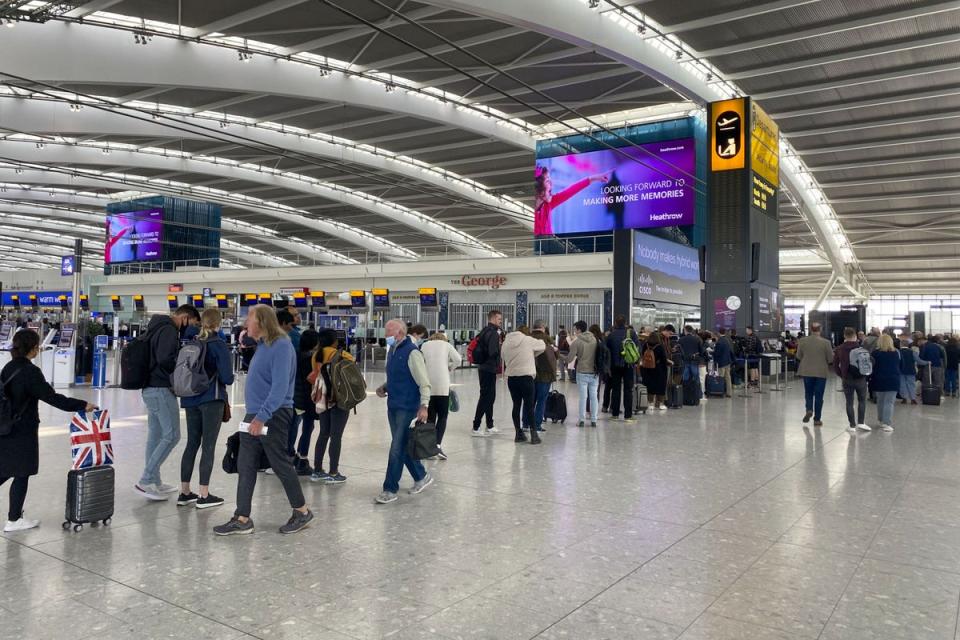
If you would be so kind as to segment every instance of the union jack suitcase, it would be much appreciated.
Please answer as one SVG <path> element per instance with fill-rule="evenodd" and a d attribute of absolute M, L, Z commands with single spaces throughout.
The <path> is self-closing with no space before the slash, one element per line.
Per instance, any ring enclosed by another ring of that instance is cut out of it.
<path fill-rule="evenodd" d="M 66 530 L 72 526 L 74 531 L 80 531 L 86 523 L 98 523 L 109 524 L 114 512 L 115 480 L 115 471 L 110 465 L 113 461 L 109 415 L 106 410 L 89 413 L 77 412 L 70 423 L 73 467 L 68 473 L 64 528 Z"/>

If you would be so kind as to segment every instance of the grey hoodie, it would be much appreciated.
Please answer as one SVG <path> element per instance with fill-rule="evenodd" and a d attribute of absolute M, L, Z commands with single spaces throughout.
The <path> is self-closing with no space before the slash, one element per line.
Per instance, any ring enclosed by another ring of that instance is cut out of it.
<path fill-rule="evenodd" d="M 587 331 L 576 336 L 576 339 L 571 346 L 570 354 L 564 359 L 568 362 L 576 358 L 576 369 L 577 373 L 592 374 L 596 373 L 595 357 L 597 348 L 597 342 L 595 337 L 591 332 Z"/>

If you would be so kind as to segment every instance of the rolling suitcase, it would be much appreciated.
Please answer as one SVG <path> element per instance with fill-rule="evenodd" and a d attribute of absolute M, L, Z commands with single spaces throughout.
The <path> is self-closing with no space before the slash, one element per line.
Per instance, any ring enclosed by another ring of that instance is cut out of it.
<path fill-rule="evenodd" d="M 683 391 L 683 404 L 687 406 L 699 406 L 701 397 L 701 389 L 698 377 L 692 377 L 682 383 Z"/>
<path fill-rule="evenodd" d="M 648 407 L 648 393 L 646 387 L 642 384 L 638 384 L 634 386 L 633 397 L 634 406 L 633 413 L 641 413 L 646 414 Z"/>
<path fill-rule="evenodd" d="M 567 408 L 565 395 L 555 390 L 551 390 L 545 400 L 544 415 L 544 420 L 550 420 L 554 423 L 563 423 L 567 416 Z"/>
<path fill-rule="evenodd" d="M 707 374 L 705 381 L 705 395 L 709 397 L 723 397 L 726 393 L 726 386 L 725 379 L 721 377 L 715 371 Z"/>
<path fill-rule="evenodd" d="M 102 523 L 108 526 L 114 512 L 115 472 L 112 466 L 98 466 L 71 470 L 68 474 L 65 519 L 62 525 L 64 530 L 68 530 L 72 525 L 74 531 L 80 531 L 86 523 Z"/>
<path fill-rule="evenodd" d="M 672 383 L 672 382 L 667 385 L 666 406 L 671 409 L 678 409 L 682 407 L 684 403 L 683 401 L 684 393 L 682 384 Z"/>
<path fill-rule="evenodd" d="M 932 384 L 932 366 L 926 366 L 928 377 L 927 383 L 921 385 L 921 400 L 923 405 L 939 406 L 941 403 L 941 392 L 940 388 Z"/>

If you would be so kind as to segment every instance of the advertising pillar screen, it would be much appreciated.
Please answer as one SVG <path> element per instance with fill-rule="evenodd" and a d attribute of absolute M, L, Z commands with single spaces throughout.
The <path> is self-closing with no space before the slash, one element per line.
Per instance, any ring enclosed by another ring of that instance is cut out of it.
<path fill-rule="evenodd" d="M 634 298 L 639 299 L 688 305 L 699 306 L 702 286 L 700 279 L 699 252 L 694 248 L 643 233 L 636 233 L 634 240 Z"/>
<path fill-rule="evenodd" d="M 535 174 L 535 187 L 538 205 L 535 213 L 534 236 L 576 233 L 605 232 L 620 229 L 634 229 L 694 224 L 696 194 L 694 190 L 696 153 L 693 137 L 675 140 L 537 159 Z"/>
<path fill-rule="evenodd" d="M 158 208 L 142 211 L 107 215 L 106 222 L 106 239 L 104 260 L 106 264 L 148 261 L 157 261 L 162 259 L 163 210 Z"/>

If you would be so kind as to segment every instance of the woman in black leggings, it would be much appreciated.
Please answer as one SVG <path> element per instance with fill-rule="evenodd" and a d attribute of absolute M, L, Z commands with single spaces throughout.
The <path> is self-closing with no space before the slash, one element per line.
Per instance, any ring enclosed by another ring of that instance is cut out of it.
<path fill-rule="evenodd" d="M 9 426 L 11 431 L 0 437 L 0 487 L 11 479 L 9 514 L 3 532 L 14 532 L 34 528 L 40 524 L 38 520 L 29 520 L 23 517 L 23 508 L 27 492 L 29 477 L 38 473 L 39 461 L 39 425 L 38 402 L 42 401 L 65 412 L 92 411 L 97 408 L 84 400 L 69 398 L 55 392 L 45 379 L 40 369 L 31 362 L 39 352 L 40 337 L 34 330 L 24 329 L 15 333 L 11 351 L 12 359 L 0 373 L 0 378 L 14 418 L 10 424 L 0 425 L 5 429 Z"/>
<path fill-rule="evenodd" d="M 313 482 L 323 482 L 327 484 L 343 484 L 347 478 L 339 472 L 339 464 L 342 438 L 349 416 L 349 412 L 338 407 L 333 403 L 327 402 L 324 407 L 317 407 L 319 414 L 317 421 L 318 427 L 318 439 L 315 447 L 314 464 L 314 471 L 310 478 Z M 314 363 L 314 370 L 323 376 L 327 389 L 332 389 L 329 373 L 330 365 L 336 355 L 350 361 L 354 359 L 349 353 L 338 348 L 338 340 L 336 332 L 332 329 L 324 329 L 319 332 L 319 343 L 313 359 Z M 327 472 L 323 472 L 323 460 L 329 441 L 329 467 Z"/>

